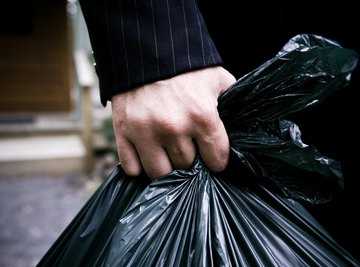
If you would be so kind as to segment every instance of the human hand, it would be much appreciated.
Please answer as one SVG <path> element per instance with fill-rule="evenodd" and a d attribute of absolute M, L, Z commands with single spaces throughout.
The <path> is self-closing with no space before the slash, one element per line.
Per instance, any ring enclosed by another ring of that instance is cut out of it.
<path fill-rule="evenodd" d="M 130 176 L 138 176 L 143 170 L 151 180 L 167 174 L 174 169 L 185 169 L 190 167 L 194 160 L 198 150 L 207 167 L 214 172 L 219 172 L 225 169 L 228 163 L 229 151 L 229 140 L 224 126 L 219 116 L 217 108 L 217 100 L 220 94 L 236 81 L 234 76 L 221 67 L 210 67 L 203 69 L 182 74 L 169 79 L 159 81 L 142 86 L 128 92 L 118 94 L 112 97 L 111 102 L 114 129 L 120 162 L 126 174 Z"/>

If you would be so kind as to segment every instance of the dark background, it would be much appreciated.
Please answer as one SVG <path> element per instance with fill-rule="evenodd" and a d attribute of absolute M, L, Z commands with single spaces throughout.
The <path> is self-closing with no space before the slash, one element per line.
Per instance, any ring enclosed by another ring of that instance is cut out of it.
<path fill-rule="evenodd" d="M 336 41 L 344 47 L 360 52 L 358 23 L 359 11 L 355 6 L 355 2 L 347 0 L 332 4 L 320 1 L 298 1 L 294 2 L 274 1 L 263 3 L 255 1 L 251 2 L 237 1 L 214 1 L 204 0 L 199 2 L 211 35 L 224 61 L 226 68 L 239 78 L 273 57 L 291 37 L 301 33 L 308 33 L 317 34 Z M 340 162 L 345 180 L 344 192 L 329 203 L 307 207 L 310 211 L 338 242 L 354 256 L 360 260 L 360 247 L 357 243 L 360 239 L 360 218 L 358 217 L 360 194 L 358 178 L 360 164 L 358 163 L 359 147 L 357 127 L 359 110 L 359 102 L 358 93 L 360 74 L 358 65 L 352 76 L 350 84 L 327 98 L 318 105 L 297 113 L 292 120 L 300 126 L 303 142 L 307 144 L 314 144 L 320 153 Z"/>

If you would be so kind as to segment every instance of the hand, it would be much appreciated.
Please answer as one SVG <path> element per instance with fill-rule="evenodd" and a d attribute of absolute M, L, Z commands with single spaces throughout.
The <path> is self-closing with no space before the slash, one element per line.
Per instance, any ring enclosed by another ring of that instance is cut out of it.
<path fill-rule="evenodd" d="M 229 140 L 224 126 L 219 116 L 217 108 L 217 100 L 221 92 L 225 90 L 236 81 L 234 76 L 221 67 L 211 67 L 182 74 L 169 79 L 159 81 L 136 88 L 131 91 L 115 95 L 111 100 L 113 122 L 120 162 L 126 174 L 130 176 L 138 176 L 143 170 L 152 179 L 168 174 L 174 169 L 185 169 L 190 167 L 194 160 L 198 149 L 203 160 L 210 170 L 218 173 L 227 167 L 229 154 Z"/>

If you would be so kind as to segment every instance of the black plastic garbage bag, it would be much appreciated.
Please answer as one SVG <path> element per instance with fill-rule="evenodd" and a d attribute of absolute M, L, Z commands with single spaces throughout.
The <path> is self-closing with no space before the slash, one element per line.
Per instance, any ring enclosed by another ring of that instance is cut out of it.
<path fill-rule="evenodd" d="M 337 43 L 320 36 L 306 34 L 293 37 L 276 56 L 240 79 L 219 98 L 219 112 L 228 132 L 231 145 L 231 154 L 229 166 L 224 172 L 216 174 L 210 172 L 198 156 L 189 170 L 176 170 L 168 175 L 152 181 L 144 176 L 133 178 L 127 177 L 119 164 L 88 201 L 39 262 L 38 266 L 181 266 L 359 266 L 359 262 L 335 241 L 304 207 L 303 202 L 316 204 L 328 201 L 343 189 L 343 179 L 340 164 L 318 152 L 314 146 L 302 143 L 300 129 L 295 123 L 285 119 L 288 115 L 320 102 L 328 95 L 349 83 L 351 74 L 357 63 L 358 56 L 355 51 L 343 48 Z"/>

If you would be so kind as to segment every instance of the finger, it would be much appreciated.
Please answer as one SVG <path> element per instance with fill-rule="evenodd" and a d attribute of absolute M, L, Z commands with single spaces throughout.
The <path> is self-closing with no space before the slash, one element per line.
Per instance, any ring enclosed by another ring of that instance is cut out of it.
<path fill-rule="evenodd" d="M 119 140 L 121 141 L 117 141 L 118 151 L 118 152 L 120 163 L 125 173 L 130 176 L 136 176 L 140 175 L 142 171 L 142 167 L 140 159 L 133 145 L 129 142 L 125 140 Z"/>
<path fill-rule="evenodd" d="M 204 162 L 209 169 L 214 172 L 218 172 L 223 171 L 226 167 L 228 163 L 229 159 L 230 148 L 228 136 L 224 126 L 222 122 L 219 117 L 217 127 L 214 127 L 208 131 L 198 134 L 195 140 L 198 146 L 198 149 L 202 159 L 204 160 Z"/>
<path fill-rule="evenodd" d="M 185 138 L 181 138 L 175 139 L 173 138 L 168 140 L 166 145 L 165 147 L 173 167 L 176 169 L 185 169 L 189 168 L 192 164 L 195 158 L 196 154 L 196 148 L 192 138 L 188 137 L 183 137 Z"/>
<path fill-rule="evenodd" d="M 170 173 L 173 169 L 173 168 L 168 155 L 166 151 L 163 147 L 158 144 L 152 144 L 148 142 L 142 142 L 135 148 L 140 156 L 141 163 L 144 170 L 147 176 L 151 179 L 155 179 Z"/>

